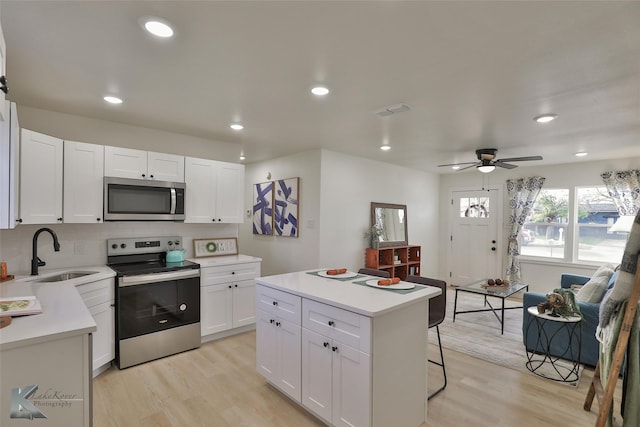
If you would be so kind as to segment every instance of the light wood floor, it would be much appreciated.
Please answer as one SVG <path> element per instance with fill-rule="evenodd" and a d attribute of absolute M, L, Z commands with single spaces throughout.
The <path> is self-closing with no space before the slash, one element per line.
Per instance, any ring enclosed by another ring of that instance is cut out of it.
<path fill-rule="evenodd" d="M 255 369 L 255 331 L 204 344 L 198 349 L 123 370 L 112 368 L 94 379 L 94 427 L 145 427 L 149 426 L 168 427 L 303 427 L 324 425 L 265 382 Z M 515 427 L 541 426 L 550 427 L 583 427 L 596 425 L 597 399 L 590 412 L 583 411 L 582 407 L 593 372 L 586 369 L 577 388 L 560 384 L 496 365 L 460 353 L 444 350 L 449 383 L 446 389 L 429 402 L 429 421 L 422 427 Z M 430 389 L 441 379 L 438 366 L 429 366 Z M 619 384 L 615 410 L 619 412 Z"/>

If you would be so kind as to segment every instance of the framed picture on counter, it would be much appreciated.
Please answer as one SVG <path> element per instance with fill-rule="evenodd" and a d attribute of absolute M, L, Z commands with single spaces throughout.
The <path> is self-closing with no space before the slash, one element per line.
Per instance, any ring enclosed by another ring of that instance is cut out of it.
<path fill-rule="evenodd" d="M 237 255 L 238 253 L 237 238 L 205 238 L 201 239 L 193 239 L 194 253 L 196 258 L 203 257 L 208 257 L 226 255 Z"/>

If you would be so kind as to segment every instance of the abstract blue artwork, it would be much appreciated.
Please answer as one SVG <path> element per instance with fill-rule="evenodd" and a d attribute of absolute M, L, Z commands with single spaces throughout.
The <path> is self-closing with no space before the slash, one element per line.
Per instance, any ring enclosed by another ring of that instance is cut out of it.
<path fill-rule="evenodd" d="M 273 182 L 254 184 L 253 201 L 253 234 L 264 235 L 273 235 Z"/>
<path fill-rule="evenodd" d="M 280 180 L 275 181 L 274 225 L 275 235 L 279 236 L 294 237 L 298 237 L 298 197 L 299 177 Z"/>

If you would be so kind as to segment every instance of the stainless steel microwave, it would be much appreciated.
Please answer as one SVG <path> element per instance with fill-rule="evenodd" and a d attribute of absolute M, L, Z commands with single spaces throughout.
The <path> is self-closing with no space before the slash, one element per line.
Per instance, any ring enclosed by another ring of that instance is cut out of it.
<path fill-rule="evenodd" d="M 162 181 L 131 179 L 111 177 L 104 177 L 104 221 L 185 221 L 185 183 Z"/>

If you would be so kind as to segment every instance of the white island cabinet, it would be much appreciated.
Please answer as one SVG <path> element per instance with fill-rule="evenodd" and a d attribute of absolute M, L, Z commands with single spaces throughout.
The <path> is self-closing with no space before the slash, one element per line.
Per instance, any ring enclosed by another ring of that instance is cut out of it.
<path fill-rule="evenodd" d="M 350 282 L 320 277 L 308 271 L 256 278 L 257 333 L 256 342 L 256 369 L 272 384 L 328 424 L 334 426 L 377 427 L 417 427 L 427 420 L 427 371 L 428 300 L 440 294 L 440 289 L 432 287 L 418 287 L 410 293 L 399 293 L 354 283 L 373 278 L 359 275 Z"/>

